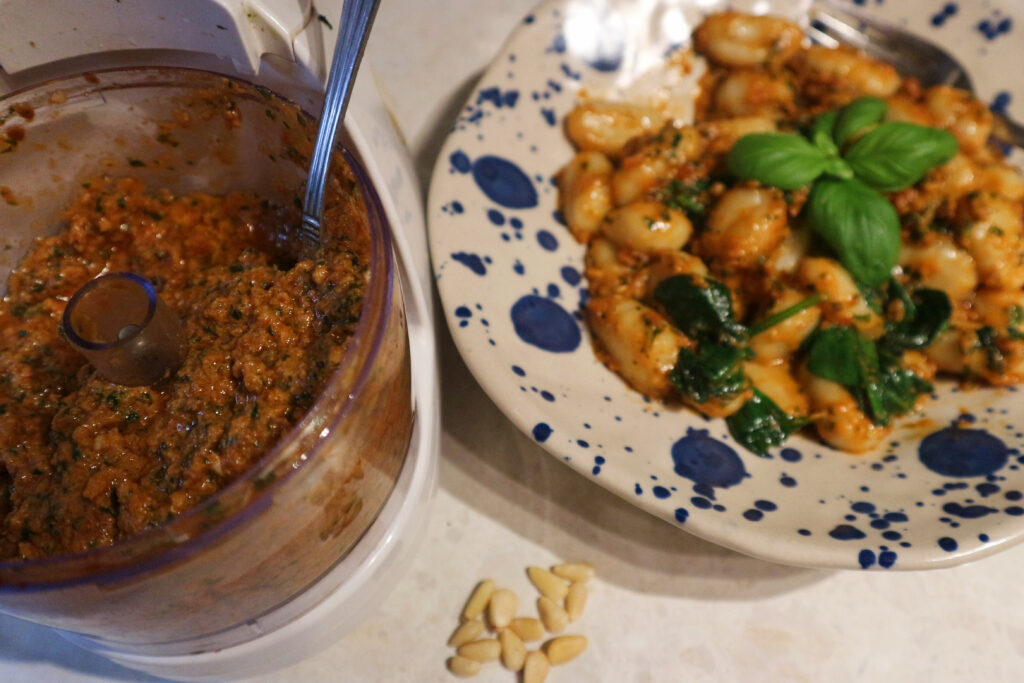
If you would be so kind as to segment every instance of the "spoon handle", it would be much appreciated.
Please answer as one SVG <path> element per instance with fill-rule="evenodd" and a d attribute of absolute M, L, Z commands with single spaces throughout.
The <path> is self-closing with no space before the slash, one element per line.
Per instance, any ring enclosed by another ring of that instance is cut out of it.
<path fill-rule="evenodd" d="M 325 99 L 311 161 L 304 200 L 300 239 L 312 241 L 317 245 L 321 241 L 320 228 L 323 212 L 324 191 L 339 125 L 347 107 L 355 77 L 355 73 L 362 58 L 370 30 L 381 0 L 344 0 L 339 27 L 339 31 L 326 87 Z"/>

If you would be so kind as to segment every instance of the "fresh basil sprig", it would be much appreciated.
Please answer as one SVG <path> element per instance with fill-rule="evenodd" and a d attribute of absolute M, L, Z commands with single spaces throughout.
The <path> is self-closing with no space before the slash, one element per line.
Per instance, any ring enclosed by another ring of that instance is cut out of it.
<path fill-rule="evenodd" d="M 897 261 L 900 242 L 900 220 L 891 204 L 880 192 L 899 191 L 916 183 L 931 169 L 949 161 L 958 151 L 956 138 L 947 131 L 905 122 L 881 122 L 887 110 L 885 100 L 865 96 L 840 109 L 827 112 L 818 117 L 807 132 L 809 140 L 797 134 L 774 133 L 755 133 L 740 137 L 726 158 L 729 170 L 741 180 L 755 180 L 787 191 L 812 185 L 811 196 L 805 207 L 811 227 L 825 239 L 854 278 L 865 285 L 878 286 L 888 280 Z"/>

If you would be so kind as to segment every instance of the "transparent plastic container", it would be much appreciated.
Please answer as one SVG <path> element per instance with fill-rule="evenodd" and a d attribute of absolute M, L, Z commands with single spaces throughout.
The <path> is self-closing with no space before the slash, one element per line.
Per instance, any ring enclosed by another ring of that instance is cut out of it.
<path fill-rule="evenodd" d="M 387 500 L 406 456 L 413 424 L 408 337 L 387 222 L 377 194 L 355 158 L 346 154 L 367 208 L 372 254 L 362 314 L 342 361 L 307 415 L 249 470 L 212 497 L 164 525 L 89 552 L 40 560 L 0 562 L 0 611 L 84 636 L 122 651 L 169 655 L 192 653 L 252 640 L 259 618 L 303 594 L 353 549 Z M 316 121 L 273 93 L 225 76 L 183 69 L 141 68 L 95 72 L 52 82 L 0 98 L 0 149 L 11 148 L 0 156 L 0 271 L 5 277 L 37 237 L 60 229 L 60 216 L 83 180 L 99 173 L 139 177 L 152 189 L 167 188 L 177 193 L 248 191 L 287 205 L 302 197 L 306 160 L 315 135 Z M 167 122 L 174 122 L 173 144 L 168 144 Z"/>

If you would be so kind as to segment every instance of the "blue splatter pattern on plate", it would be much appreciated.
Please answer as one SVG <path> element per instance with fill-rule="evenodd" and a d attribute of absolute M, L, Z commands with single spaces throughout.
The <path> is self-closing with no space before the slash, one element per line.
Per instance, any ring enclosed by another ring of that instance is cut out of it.
<path fill-rule="evenodd" d="M 686 42 L 702 11 L 682 0 L 650 3 L 552 0 L 525 16 L 462 110 L 438 160 L 431 185 L 428 216 L 434 270 L 448 323 L 468 366 L 489 395 L 524 433 L 583 475 L 634 504 L 704 538 L 758 557 L 796 565 L 882 570 L 948 566 L 989 554 L 1024 539 L 1024 407 L 1013 389 L 964 390 L 940 382 L 921 416 L 907 417 L 884 448 L 861 457 L 840 453 L 803 434 L 761 458 L 732 441 L 723 422 L 643 399 L 597 361 L 579 311 L 587 299 L 583 251 L 559 222 L 553 176 L 573 155 L 559 123 L 578 101 L 580 90 L 620 97 L 649 82 L 667 53 Z M 1013 40 L 1018 11 L 991 3 L 858 1 L 856 7 L 950 46 L 970 70 L 981 97 L 997 111 L 1013 115 L 1024 88 L 1004 79 L 1004 67 L 1024 57 L 1024 47 Z M 799 20 L 803 10 L 777 1 L 778 12 Z M 752 2 L 730 4 L 748 10 Z"/>

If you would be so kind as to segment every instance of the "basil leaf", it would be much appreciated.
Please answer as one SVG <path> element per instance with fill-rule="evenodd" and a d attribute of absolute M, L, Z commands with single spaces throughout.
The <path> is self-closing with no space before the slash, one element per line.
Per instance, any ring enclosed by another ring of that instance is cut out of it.
<path fill-rule="evenodd" d="M 669 374 L 669 378 L 681 393 L 697 403 L 704 403 L 713 398 L 731 396 L 745 389 L 746 381 L 740 362 L 746 358 L 745 349 L 725 344 L 702 343 L 696 352 L 683 348 L 679 352 L 676 365 Z"/>
<path fill-rule="evenodd" d="M 897 261 L 901 245 L 899 218 L 893 205 L 883 196 L 855 179 L 842 180 L 822 178 L 813 186 L 806 207 L 809 224 L 830 244 L 843 265 L 855 279 L 869 286 L 879 285 L 888 280 Z"/>
<path fill-rule="evenodd" d="M 855 134 L 864 128 L 877 123 L 882 119 L 888 109 L 885 101 L 876 97 L 862 97 L 855 100 L 840 110 L 832 133 L 835 144 L 841 147 Z"/>
<path fill-rule="evenodd" d="M 730 433 L 737 442 L 758 455 L 764 455 L 771 447 L 781 445 L 791 435 L 810 422 L 805 418 L 797 418 L 789 415 L 780 408 L 767 396 L 755 388 L 753 392 L 753 397 L 736 412 L 729 416 L 726 420 Z"/>
<path fill-rule="evenodd" d="M 854 172 L 846 162 L 841 158 L 835 157 L 827 160 L 823 173 L 842 179 L 850 179 L 854 178 Z"/>
<path fill-rule="evenodd" d="M 838 155 L 839 151 L 833 137 L 833 131 L 839 114 L 839 110 L 831 110 L 817 117 L 807 133 L 807 137 L 818 147 L 824 151 L 827 155 L 834 156 Z"/>
<path fill-rule="evenodd" d="M 952 305 L 944 291 L 925 288 L 917 289 L 912 296 L 894 279 L 891 288 L 903 303 L 904 314 L 901 321 L 886 323 L 887 331 L 878 344 L 896 354 L 908 349 L 922 349 L 931 345 L 935 340 L 948 326 L 952 311 Z"/>
<path fill-rule="evenodd" d="M 752 133 L 743 136 L 734 145 L 727 156 L 727 166 L 732 173 L 743 180 L 758 180 L 763 184 L 786 190 L 795 190 L 811 184 L 823 171 L 828 155 L 799 135 L 778 133 Z"/>
<path fill-rule="evenodd" d="M 746 339 L 747 333 L 746 327 L 735 321 L 730 290 L 723 284 L 710 278 L 704 278 L 704 286 L 700 286 L 690 275 L 677 275 L 665 279 L 656 286 L 653 295 L 655 300 L 662 305 L 671 321 L 690 338 L 700 341 L 725 342 L 732 343 Z"/>
<path fill-rule="evenodd" d="M 882 192 L 892 192 L 904 189 L 918 182 L 929 170 L 950 160 L 958 152 L 958 144 L 955 137 L 947 131 L 905 122 L 889 121 L 882 124 L 856 141 L 847 152 L 844 158 L 859 179 L 868 185 Z"/>

